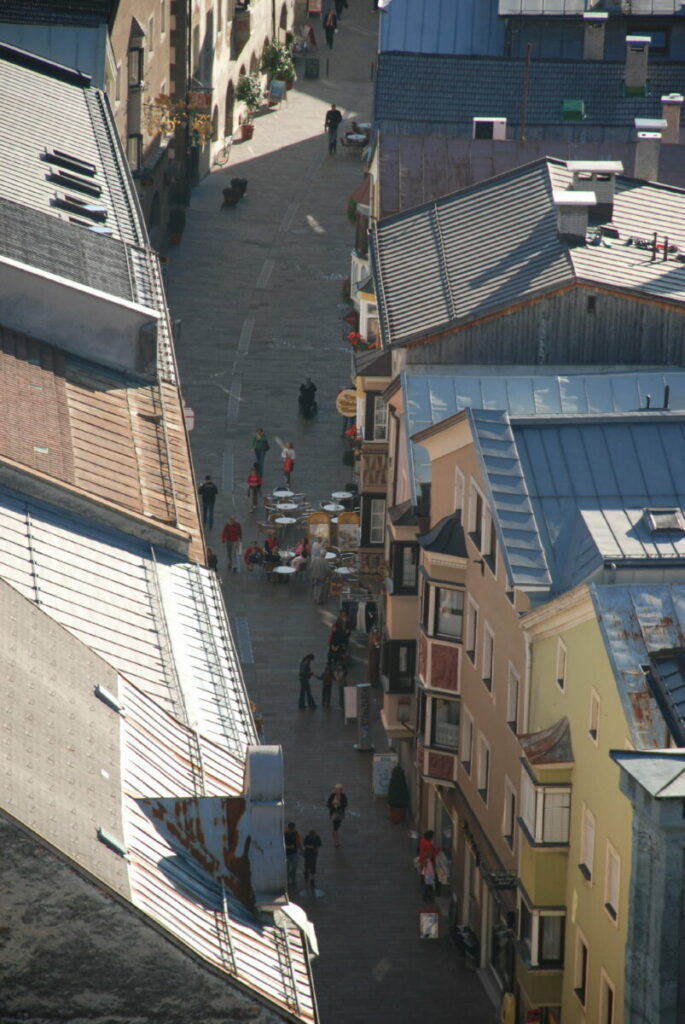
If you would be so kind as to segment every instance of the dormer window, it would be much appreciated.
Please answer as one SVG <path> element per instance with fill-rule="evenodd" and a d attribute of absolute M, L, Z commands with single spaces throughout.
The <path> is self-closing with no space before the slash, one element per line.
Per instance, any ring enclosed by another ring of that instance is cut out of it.
<path fill-rule="evenodd" d="M 666 531 L 675 531 L 685 533 L 685 518 L 679 508 L 649 508 L 644 510 L 643 517 L 647 526 L 651 533 Z"/>

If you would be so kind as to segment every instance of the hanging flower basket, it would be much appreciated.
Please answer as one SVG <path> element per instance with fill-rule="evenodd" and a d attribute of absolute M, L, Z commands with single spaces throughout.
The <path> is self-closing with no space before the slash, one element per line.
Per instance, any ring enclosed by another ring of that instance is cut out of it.
<path fill-rule="evenodd" d="M 347 334 L 347 339 L 348 341 L 355 351 L 364 351 L 378 347 L 378 342 L 374 339 L 366 339 L 358 332 L 352 331 Z"/>

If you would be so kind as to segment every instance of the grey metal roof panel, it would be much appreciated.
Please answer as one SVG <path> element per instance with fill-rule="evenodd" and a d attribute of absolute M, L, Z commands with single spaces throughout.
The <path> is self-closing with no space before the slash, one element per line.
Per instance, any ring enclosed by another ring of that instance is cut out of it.
<path fill-rule="evenodd" d="M 499 0 L 498 7 L 498 13 L 502 16 L 577 16 L 581 15 L 589 9 L 586 0 Z M 654 15 L 669 16 L 680 13 L 680 0 L 631 0 L 627 10 L 612 11 L 611 15 L 623 13 L 629 14 L 633 17 L 641 17 Z"/>
<path fill-rule="evenodd" d="M 379 51 L 410 51 L 414 53 L 483 53 L 496 54 L 502 51 L 505 35 L 505 25 L 497 16 L 497 0 L 480 0 L 475 4 L 470 0 L 393 0 L 385 9 L 380 20 L 379 41 Z"/>
<path fill-rule="evenodd" d="M 523 59 L 492 56 L 399 53 L 383 52 L 379 54 L 375 93 L 375 116 L 377 129 L 411 135 L 472 135 L 472 117 L 506 117 L 509 134 L 516 138 L 520 124 L 524 63 Z M 682 82 L 682 65 L 676 61 L 652 62 L 649 68 L 649 91 L 646 97 L 624 97 L 625 61 L 600 61 L 533 59 L 529 69 L 526 114 L 526 133 L 529 138 L 545 137 L 568 138 L 584 141 L 594 138 L 628 142 L 634 138 L 634 118 L 661 116 L 661 96 L 677 90 Z M 561 122 L 562 102 L 567 99 L 584 99 L 587 119 L 576 124 Z"/>
<path fill-rule="evenodd" d="M 114 0 L 50 0 L 2 0 L 0 7 L 0 22 L 14 22 L 26 24 L 61 25 L 73 25 L 92 26 L 107 23 L 115 4 Z"/>
<path fill-rule="evenodd" d="M 52 24 L 26 20 L 8 23 L 4 4 L 0 4 L 0 41 L 39 55 L 64 66 L 77 69 L 90 77 L 93 84 L 100 88 L 104 87 L 105 66 L 108 40 L 106 16 L 100 23 L 67 23 L 65 19 L 56 19 Z M 26 10 L 28 6 L 25 2 L 22 6 Z"/>

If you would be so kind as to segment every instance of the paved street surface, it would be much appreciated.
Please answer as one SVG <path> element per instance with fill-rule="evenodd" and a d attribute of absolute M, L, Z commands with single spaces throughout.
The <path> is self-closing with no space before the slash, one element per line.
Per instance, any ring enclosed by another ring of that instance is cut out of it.
<path fill-rule="evenodd" d="M 353 231 L 346 217 L 347 198 L 362 179 L 360 160 L 342 150 L 329 158 L 323 126 L 326 109 L 335 101 L 348 119 L 371 120 L 371 74 L 378 20 L 368 0 L 350 0 L 331 54 L 324 46 L 320 24 L 316 28 L 322 76 L 305 81 L 301 61 L 297 85 L 280 108 L 257 118 L 254 139 L 234 144 L 229 167 L 214 172 L 194 192 L 183 243 L 171 252 L 168 277 L 171 312 L 183 322 L 177 350 L 185 400 L 196 411 L 192 443 L 197 479 L 210 472 L 220 487 L 215 526 L 207 538 L 219 555 L 226 602 L 240 648 L 248 689 L 264 715 L 265 741 L 284 746 L 287 816 L 295 819 L 302 837 L 313 826 L 323 838 L 317 883 L 325 894 L 318 900 L 301 899 L 316 927 L 322 954 L 313 967 L 322 1024 L 400 1024 L 428 1020 L 433 1024 L 488 1024 L 497 1018 L 475 974 L 468 971 L 447 939 L 419 940 L 420 883 L 412 865 L 415 843 L 407 826 L 390 825 L 385 802 L 371 796 L 371 756 L 354 751 L 355 724 L 346 725 L 338 708 L 298 711 L 298 663 L 308 651 L 315 653 L 314 671 L 322 671 L 328 629 L 337 611 L 336 600 L 315 607 L 305 580 L 278 587 L 266 584 L 260 572 L 227 576 L 219 538 L 224 518 L 234 512 L 242 522 L 246 541 L 257 535 L 258 515 L 249 515 L 245 482 L 252 460 L 250 443 L 255 426 L 264 426 L 271 443 L 265 470 L 265 490 L 281 482 L 278 439 L 293 442 L 297 453 L 293 484 L 314 502 L 345 486 L 350 471 L 342 463 L 341 420 L 333 407 L 338 388 L 349 385 L 350 357 L 342 323 L 341 280 L 348 275 Z M 324 801 L 337 781 L 343 782 L 350 802 L 339 851 L 333 848 Z M 303 422 L 297 414 L 297 389 L 307 373 L 319 386 L 320 414 L 314 422 Z M 247 198 L 235 209 L 221 210 L 221 191 L 233 175 L 249 178 Z M 378 696 L 373 702 L 375 749 L 385 749 L 378 718 Z M 349 681 L 364 682 L 360 648 Z"/>

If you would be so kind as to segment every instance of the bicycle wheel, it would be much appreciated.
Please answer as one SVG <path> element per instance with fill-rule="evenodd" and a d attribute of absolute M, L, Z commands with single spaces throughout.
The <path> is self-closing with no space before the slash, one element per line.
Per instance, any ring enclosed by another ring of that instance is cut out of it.
<path fill-rule="evenodd" d="M 232 138 L 228 137 L 225 141 L 223 147 L 216 153 L 214 160 L 215 164 L 219 166 L 225 166 L 229 161 L 232 144 Z"/>

